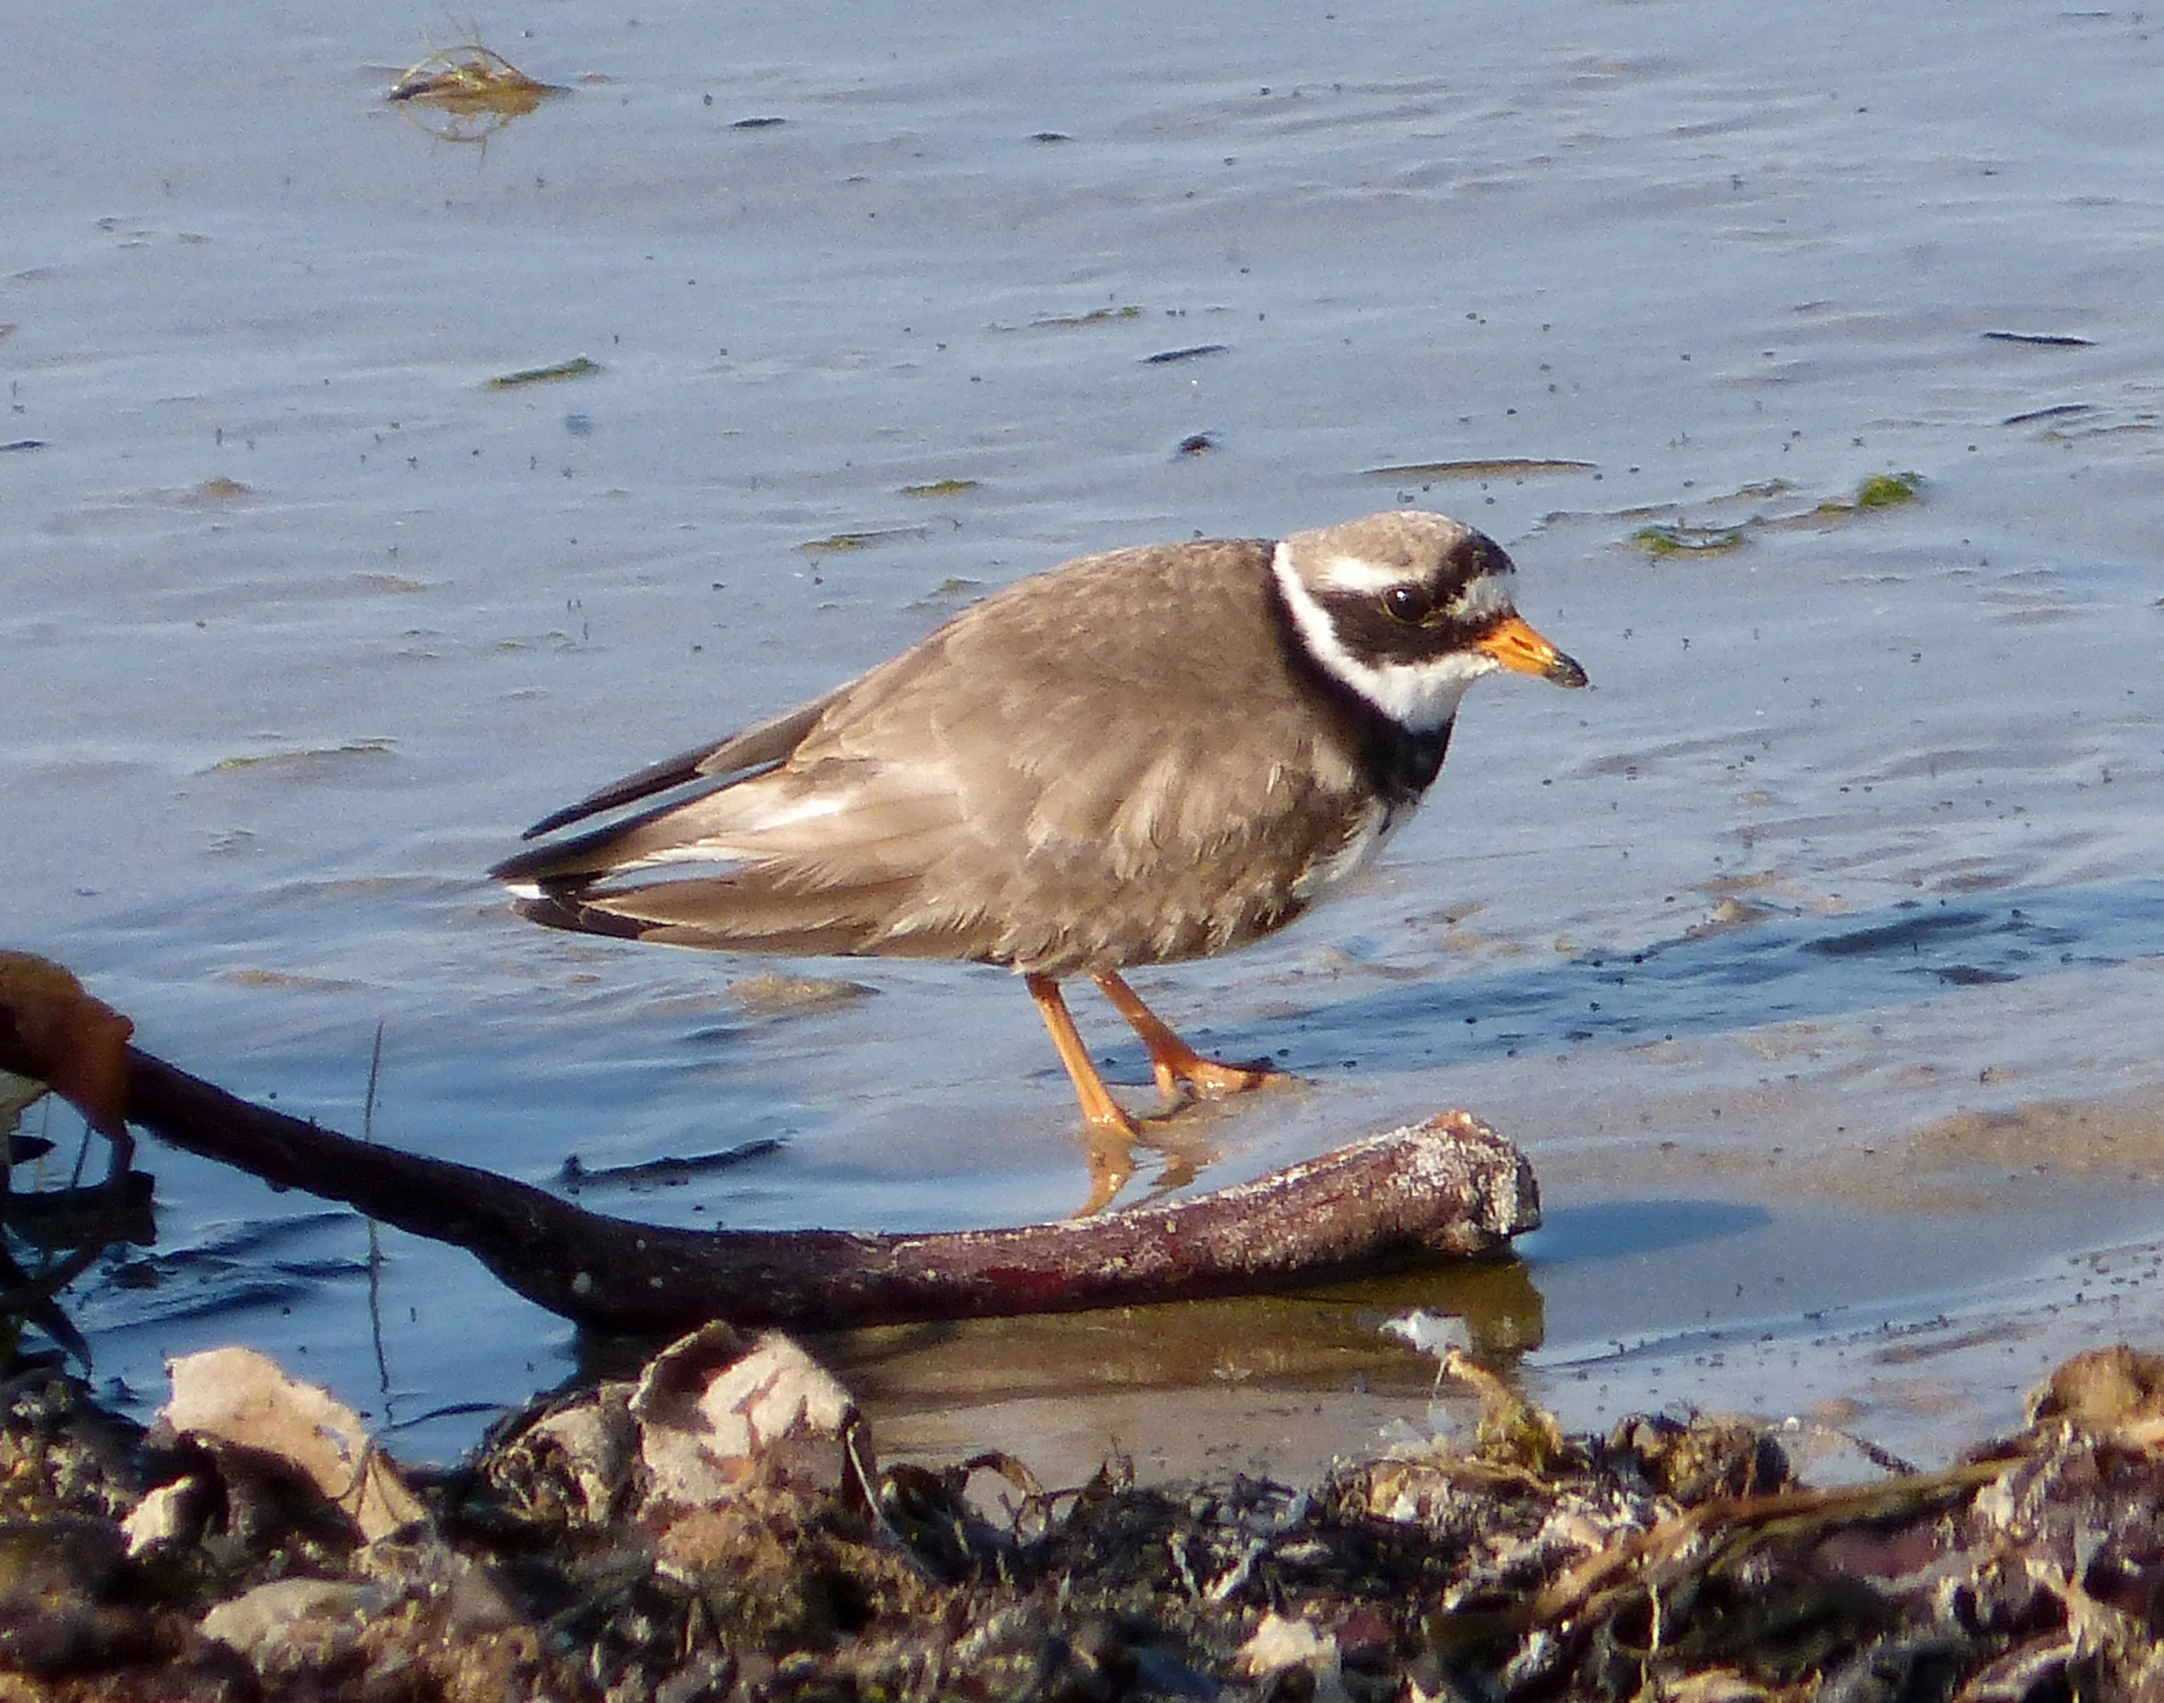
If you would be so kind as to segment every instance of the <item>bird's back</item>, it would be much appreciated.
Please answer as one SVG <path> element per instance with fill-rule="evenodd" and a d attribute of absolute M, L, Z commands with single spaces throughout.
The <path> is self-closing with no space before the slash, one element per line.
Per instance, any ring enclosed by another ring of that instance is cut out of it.
<path fill-rule="evenodd" d="M 1376 827 L 1364 774 L 1360 718 L 1303 672 L 1273 593 L 1268 542 L 1243 540 L 1109 552 L 1014 585 L 966 611 L 921 644 L 831 695 L 778 767 L 584 840 L 552 877 L 543 854 L 529 854 L 548 904 L 603 913 L 579 926 L 734 949 L 972 958 L 1055 974 L 1203 955 L 1270 933 L 1306 906 L 1312 874 Z M 661 878 L 627 882 L 617 873 L 634 864 Z"/>

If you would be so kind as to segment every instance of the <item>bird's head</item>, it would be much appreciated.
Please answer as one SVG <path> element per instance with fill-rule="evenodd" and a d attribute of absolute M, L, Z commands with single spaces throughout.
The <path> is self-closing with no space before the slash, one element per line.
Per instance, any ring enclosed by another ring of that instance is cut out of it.
<path fill-rule="evenodd" d="M 1277 585 L 1303 647 L 1317 667 L 1412 733 L 1431 733 L 1449 724 L 1466 689 L 1481 676 L 1504 669 L 1531 674 L 1568 688 L 1587 685 L 1586 673 L 1517 614 L 1512 598 L 1516 568 L 1508 555 L 1486 535 L 1440 514 L 1396 509 L 1339 525 L 1294 534 L 1277 543 L 1273 565 Z"/>

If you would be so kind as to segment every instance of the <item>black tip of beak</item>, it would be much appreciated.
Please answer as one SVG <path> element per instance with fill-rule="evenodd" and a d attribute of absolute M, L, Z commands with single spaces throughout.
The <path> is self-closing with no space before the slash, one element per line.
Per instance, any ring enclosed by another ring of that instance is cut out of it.
<path fill-rule="evenodd" d="M 1567 655 L 1559 653 L 1543 672 L 1543 678 L 1556 685 L 1568 688 L 1581 688 L 1589 685 L 1589 677 L 1579 663 Z"/>

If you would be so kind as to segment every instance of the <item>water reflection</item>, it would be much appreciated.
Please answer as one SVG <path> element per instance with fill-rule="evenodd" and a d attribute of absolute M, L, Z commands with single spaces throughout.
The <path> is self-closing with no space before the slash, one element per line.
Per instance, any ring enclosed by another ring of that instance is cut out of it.
<path fill-rule="evenodd" d="M 1423 1392 L 1434 1384 L 1435 1363 L 1379 1329 L 1385 1319 L 1414 1309 L 1461 1318 L 1470 1335 L 1475 1356 L 1503 1368 L 1541 1345 L 1545 1328 L 1542 1296 L 1525 1261 L 1506 1259 L 1429 1263 L 1369 1277 L 1269 1294 L 1068 1314 L 890 1327 L 815 1338 L 815 1349 L 873 1404 L 892 1410 L 1123 1389 L 1173 1389 L 1198 1385 L 1259 1384 L 1285 1388 L 1341 1387 L 1356 1380 L 1373 1388 Z"/>

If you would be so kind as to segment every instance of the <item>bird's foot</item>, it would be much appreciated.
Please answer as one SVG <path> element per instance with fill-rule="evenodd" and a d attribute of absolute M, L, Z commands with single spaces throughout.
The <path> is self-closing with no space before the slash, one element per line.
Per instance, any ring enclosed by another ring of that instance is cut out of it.
<path fill-rule="evenodd" d="M 1096 983 L 1144 1043 L 1159 1090 L 1171 1102 L 1191 1097 L 1217 1099 L 1256 1089 L 1281 1073 L 1262 1064 L 1230 1065 L 1203 1057 L 1157 1016 L 1115 971 L 1094 971 Z"/>

